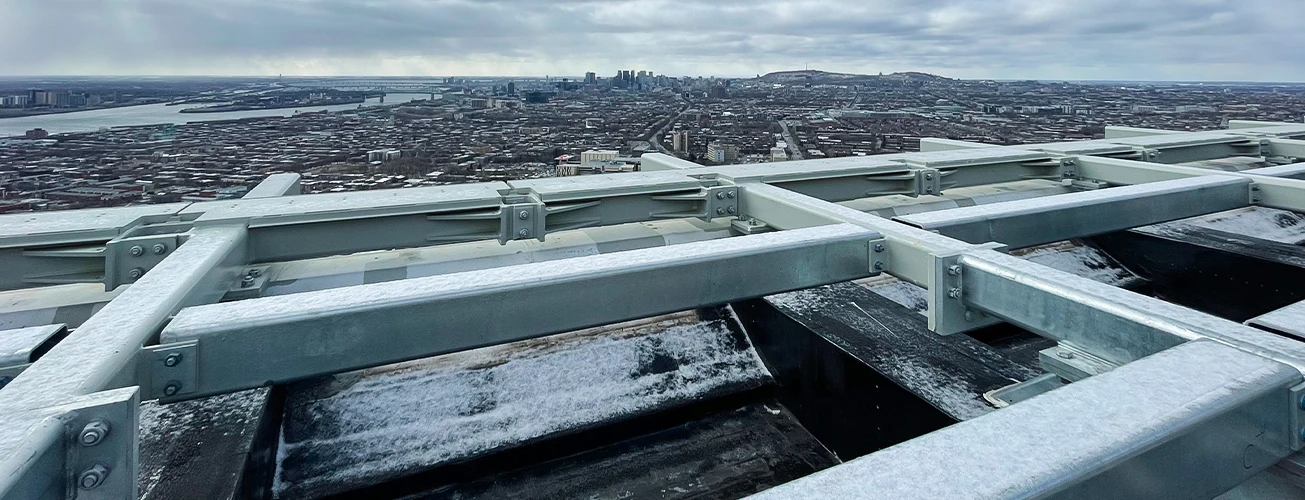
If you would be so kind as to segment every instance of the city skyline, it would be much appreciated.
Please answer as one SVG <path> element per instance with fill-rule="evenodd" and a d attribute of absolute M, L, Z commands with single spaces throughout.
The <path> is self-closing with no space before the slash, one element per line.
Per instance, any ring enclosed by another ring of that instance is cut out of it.
<path fill-rule="evenodd" d="M 1099 0 L 1062 5 L 1019 0 L 961 2 L 956 0 L 844 2 L 626 1 L 611 2 L 495 0 L 480 2 L 363 2 L 351 0 L 257 4 L 248 0 L 220 0 L 199 5 L 142 0 L 109 4 L 18 0 L 0 23 L 0 45 L 20 49 L 0 56 L 0 75 L 215 75 L 310 76 L 551 75 L 614 68 L 655 68 L 663 74 L 740 77 L 809 67 L 826 71 L 869 74 L 918 71 L 965 79 L 1305 82 L 1304 35 L 1290 25 L 1305 15 L 1305 5 L 1289 0 L 1138 2 Z"/>

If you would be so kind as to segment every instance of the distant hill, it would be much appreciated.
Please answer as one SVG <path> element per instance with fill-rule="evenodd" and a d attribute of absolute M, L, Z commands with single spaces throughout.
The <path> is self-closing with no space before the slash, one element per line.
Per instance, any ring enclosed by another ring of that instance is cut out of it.
<path fill-rule="evenodd" d="M 758 77 L 757 80 L 766 82 L 787 84 L 804 83 L 820 84 L 837 83 L 849 84 L 858 82 L 887 81 L 919 81 L 923 82 L 936 81 L 946 81 L 952 79 L 921 72 L 901 72 L 884 75 L 866 75 L 828 72 L 816 70 L 798 70 L 790 71 L 774 72 Z"/>

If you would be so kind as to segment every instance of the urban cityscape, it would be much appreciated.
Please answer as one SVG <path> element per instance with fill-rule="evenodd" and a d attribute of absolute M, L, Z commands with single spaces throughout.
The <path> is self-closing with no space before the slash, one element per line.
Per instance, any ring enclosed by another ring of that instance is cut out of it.
<path fill-rule="evenodd" d="M 917 72 L 859 75 L 806 70 L 772 73 L 751 78 L 672 77 L 645 70 L 621 70 L 608 77 L 590 71 L 579 77 L 300 78 L 9 78 L 0 82 L 0 213 L 237 198 L 271 173 L 301 173 L 304 193 L 334 192 L 635 171 L 643 153 L 660 152 L 706 165 L 774 162 L 918 151 L 922 136 L 1006 145 L 1100 138 L 1107 124 L 1192 131 L 1219 129 L 1232 119 L 1298 122 L 1305 116 L 1305 85 L 1287 84 L 1090 82 L 963 80 Z"/>

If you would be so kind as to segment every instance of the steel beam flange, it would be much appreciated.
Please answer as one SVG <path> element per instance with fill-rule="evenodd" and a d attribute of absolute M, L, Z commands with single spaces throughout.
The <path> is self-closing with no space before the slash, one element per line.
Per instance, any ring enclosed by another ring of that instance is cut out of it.
<path fill-rule="evenodd" d="M 934 266 L 931 285 L 928 291 L 928 313 L 930 329 L 940 335 L 958 334 L 1001 323 L 1000 319 L 988 315 L 979 310 L 971 308 L 966 304 L 962 284 L 963 271 L 960 257 L 969 251 L 987 249 L 998 250 L 1005 247 L 999 243 L 989 243 L 982 245 L 975 245 L 968 249 L 934 255 Z"/>
<path fill-rule="evenodd" d="M 66 498 L 81 500 L 118 500 L 137 497 L 137 473 L 139 392 L 135 386 L 90 395 L 73 404 L 62 417 L 65 429 L 65 485 Z"/>

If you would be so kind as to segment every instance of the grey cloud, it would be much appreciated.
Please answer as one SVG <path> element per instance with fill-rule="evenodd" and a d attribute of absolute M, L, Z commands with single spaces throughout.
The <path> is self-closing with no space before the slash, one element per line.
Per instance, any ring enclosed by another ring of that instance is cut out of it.
<path fill-rule="evenodd" d="M 671 74 L 740 75 L 812 65 L 823 69 L 864 72 L 922 70 L 963 77 L 1036 78 L 1305 80 L 1305 36 L 1294 24 L 1305 18 L 1305 3 L 1298 0 L 844 0 L 617 0 L 600 2 L 581 0 L 209 0 L 12 0 L 0 24 L 1 74 L 277 73 L 364 74 L 575 74 L 637 66 Z"/>

